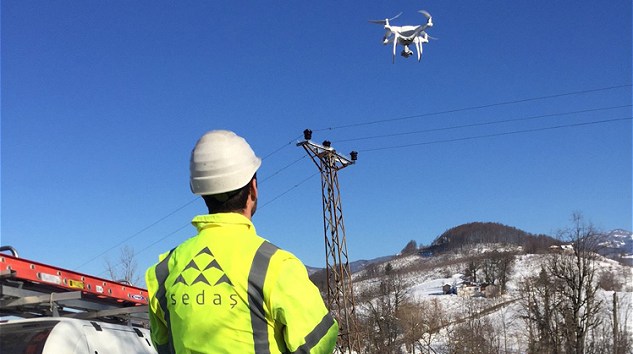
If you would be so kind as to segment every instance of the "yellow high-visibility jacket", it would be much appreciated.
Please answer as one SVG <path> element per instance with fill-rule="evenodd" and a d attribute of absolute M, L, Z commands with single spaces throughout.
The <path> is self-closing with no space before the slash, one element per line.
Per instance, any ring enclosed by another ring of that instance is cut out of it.
<path fill-rule="evenodd" d="M 196 216 L 192 221 L 199 234 L 159 257 L 160 262 L 146 270 L 146 281 L 149 294 L 151 337 L 159 353 L 237 353 L 241 354 L 280 353 L 332 353 L 338 334 L 338 325 L 325 306 L 319 291 L 308 277 L 305 266 L 292 254 L 278 248 L 257 235 L 254 226 L 248 218 L 235 212 Z"/>

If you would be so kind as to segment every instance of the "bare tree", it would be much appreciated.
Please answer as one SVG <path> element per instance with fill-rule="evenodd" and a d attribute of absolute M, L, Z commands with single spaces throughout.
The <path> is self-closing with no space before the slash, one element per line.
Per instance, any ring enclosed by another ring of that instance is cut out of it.
<path fill-rule="evenodd" d="M 425 328 L 425 319 L 428 315 L 424 310 L 422 304 L 415 302 L 407 302 L 401 306 L 398 312 L 398 318 L 400 326 L 402 329 L 402 338 L 408 353 L 415 354 L 416 352 L 418 341 L 423 337 Z"/>
<path fill-rule="evenodd" d="M 556 291 L 554 283 L 550 278 L 545 267 L 543 266 L 538 276 L 532 279 L 527 280 L 523 285 L 524 301 L 523 305 L 525 314 L 522 316 L 526 321 L 528 333 L 528 353 L 558 354 L 562 352 L 559 336 L 557 334 L 556 307 L 559 301 L 558 295 Z"/>
<path fill-rule="evenodd" d="M 516 322 L 519 318 L 517 315 L 516 309 L 509 302 L 504 305 L 500 306 L 498 310 L 496 310 L 496 317 L 494 320 L 494 326 L 498 334 L 498 341 L 499 353 L 508 353 L 523 352 L 519 348 L 522 343 L 520 334 L 516 332 L 517 328 L 520 324 Z M 523 332 L 524 327 L 521 327 L 521 332 Z M 517 300 L 509 300 L 513 302 Z"/>
<path fill-rule="evenodd" d="M 133 285 L 139 284 L 141 278 L 138 272 L 138 266 L 135 257 L 135 253 L 133 248 L 127 245 L 125 245 L 120 251 L 118 262 L 113 263 L 108 259 L 105 260 L 106 264 L 105 267 L 110 279 L 119 282 L 124 282 Z"/>
<path fill-rule="evenodd" d="M 570 245 L 565 251 L 551 255 L 537 278 L 527 281 L 524 286 L 525 298 L 524 306 L 530 332 L 529 353 L 573 353 L 582 354 L 586 353 L 587 337 L 589 332 L 600 325 L 602 320 L 599 314 L 603 302 L 596 296 L 598 289 L 598 282 L 596 278 L 596 258 L 601 236 L 591 224 L 587 224 L 579 213 L 573 214 L 571 227 L 560 232 L 559 238 Z"/>
<path fill-rule="evenodd" d="M 514 259 L 514 254 L 506 252 L 502 252 L 492 251 L 494 252 L 486 253 L 486 256 L 481 263 L 481 269 L 484 277 L 484 281 L 489 284 L 493 284 L 498 286 L 502 293 L 505 292 L 506 285 L 511 272 Z"/>
<path fill-rule="evenodd" d="M 421 323 L 423 332 L 421 336 L 417 341 L 417 347 L 422 354 L 438 353 L 434 348 L 433 343 L 440 330 L 446 326 L 451 322 L 452 318 L 444 309 L 440 301 L 436 298 L 428 301 L 424 301 L 419 304 L 420 310 L 424 316 Z"/>
<path fill-rule="evenodd" d="M 474 257 L 469 260 L 467 264 L 467 268 L 465 270 L 466 273 L 470 278 L 473 283 L 477 283 L 477 274 L 478 272 L 481 268 L 482 264 L 480 259 Z"/>
<path fill-rule="evenodd" d="M 624 354 L 633 352 L 633 336 L 626 324 L 630 322 L 627 315 L 622 320 L 618 315 L 622 313 L 629 314 L 631 305 L 630 301 L 623 306 L 627 307 L 624 311 L 620 311 L 621 304 L 616 291 L 613 295 L 611 314 L 612 321 L 611 325 L 613 337 L 612 338 L 613 343 L 611 343 L 612 347 L 610 348 L 609 352 L 616 354 Z M 608 338 L 610 337 L 606 336 L 604 337 Z"/>
<path fill-rule="evenodd" d="M 448 353 L 453 354 L 488 354 L 499 353 L 500 347 L 499 337 L 490 319 L 480 314 L 482 310 L 475 301 L 467 301 L 465 304 L 466 307 L 465 320 L 457 324 L 448 339 Z"/>
<path fill-rule="evenodd" d="M 607 270 L 602 272 L 599 277 L 598 282 L 600 288 L 607 291 L 621 291 L 623 287 L 622 280 L 627 278 L 620 279 L 616 273 Z"/>
<path fill-rule="evenodd" d="M 584 354 L 587 334 L 590 329 L 600 325 L 601 320 L 598 315 L 603 302 L 596 297 L 598 288 L 596 276 L 596 257 L 602 234 L 597 232 L 591 224 L 586 224 L 581 215 L 576 213 L 572 217 L 573 222 L 570 228 L 561 232 L 561 238 L 571 243 L 573 250 L 570 254 L 564 253 L 558 254 L 552 258 L 549 267 L 551 274 L 558 281 L 558 290 L 565 301 L 560 308 L 565 325 L 562 333 L 566 341 L 566 352 L 571 353 Z"/>
<path fill-rule="evenodd" d="M 363 316 L 360 316 L 359 323 L 362 328 L 362 332 L 366 333 L 364 344 L 365 351 L 369 353 L 379 353 L 384 354 L 399 353 L 401 341 L 399 339 L 402 333 L 401 323 L 398 317 L 403 307 L 409 303 L 408 289 L 408 285 L 404 278 L 397 272 L 393 271 L 393 267 L 390 267 L 389 271 L 381 280 L 378 287 L 366 291 L 359 296 L 359 302 L 362 309 Z"/>

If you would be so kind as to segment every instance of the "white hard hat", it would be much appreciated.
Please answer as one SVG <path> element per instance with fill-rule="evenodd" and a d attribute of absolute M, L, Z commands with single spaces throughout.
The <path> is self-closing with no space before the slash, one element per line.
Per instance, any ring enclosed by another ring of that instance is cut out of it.
<path fill-rule="evenodd" d="M 246 140 L 230 131 L 224 130 L 214 130 L 206 133 L 197 142 L 192 152 L 190 162 L 190 186 L 193 193 L 197 195 L 213 195 L 233 191 L 243 187 L 249 182 L 261 164 L 261 159 L 257 157 Z"/>

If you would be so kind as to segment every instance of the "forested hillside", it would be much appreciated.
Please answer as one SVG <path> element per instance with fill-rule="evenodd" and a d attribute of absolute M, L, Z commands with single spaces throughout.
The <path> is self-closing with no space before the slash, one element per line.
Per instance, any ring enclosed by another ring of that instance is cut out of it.
<path fill-rule="evenodd" d="M 496 243 L 520 246 L 529 252 L 534 252 L 545 249 L 552 245 L 559 244 L 561 242 L 547 235 L 535 235 L 516 228 L 498 223 L 490 222 L 472 222 L 452 228 L 439 235 L 426 250 L 433 252 L 443 252 L 466 247 L 482 243 Z"/>
<path fill-rule="evenodd" d="M 415 241 L 409 242 L 399 255 L 361 262 L 360 270 L 352 274 L 355 307 L 354 326 L 359 339 L 358 351 L 362 353 L 424 353 L 445 354 L 470 353 L 474 354 L 503 353 L 633 353 L 633 296 L 632 267 L 606 258 L 595 252 L 604 245 L 603 235 L 577 218 L 574 224 L 560 233 L 561 240 L 542 235 L 533 235 L 517 229 L 496 223 L 470 223 L 453 228 L 440 235 L 430 247 L 417 247 Z M 324 272 L 316 272 L 312 279 L 324 292 L 327 285 Z"/>

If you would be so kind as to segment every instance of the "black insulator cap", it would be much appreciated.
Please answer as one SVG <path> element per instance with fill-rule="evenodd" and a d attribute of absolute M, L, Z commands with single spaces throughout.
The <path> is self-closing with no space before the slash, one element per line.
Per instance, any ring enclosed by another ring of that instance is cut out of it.
<path fill-rule="evenodd" d="M 323 141 L 322 145 L 327 148 L 331 147 L 331 142 L 327 140 L 326 140 L 324 141 Z"/>
<path fill-rule="evenodd" d="M 310 129 L 306 129 L 303 131 L 304 139 L 306 140 L 310 140 L 312 137 L 312 131 Z"/>
<path fill-rule="evenodd" d="M 358 156 L 358 152 L 356 151 L 352 151 L 350 154 L 350 156 L 352 161 L 356 161 Z"/>

